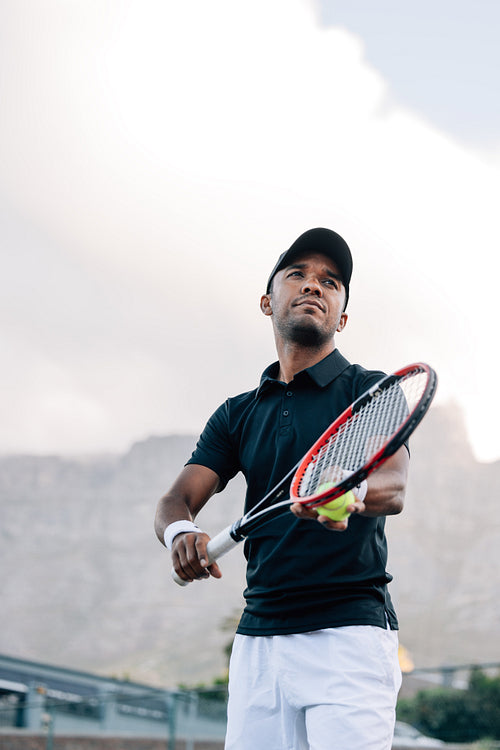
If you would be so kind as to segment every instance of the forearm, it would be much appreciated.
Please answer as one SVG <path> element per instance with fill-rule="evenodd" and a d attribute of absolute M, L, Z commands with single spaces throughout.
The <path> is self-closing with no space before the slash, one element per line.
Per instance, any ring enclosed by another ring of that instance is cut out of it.
<path fill-rule="evenodd" d="M 400 474 L 393 472 L 384 472 L 384 476 L 378 476 L 376 472 L 370 476 L 368 483 L 368 491 L 364 501 L 365 505 L 365 510 L 361 515 L 371 517 L 401 514 L 404 505 L 405 485 L 401 480 Z"/>
<path fill-rule="evenodd" d="M 372 517 L 400 514 L 403 509 L 408 471 L 408 452 L 404 446 L 378 470 L 374 471 L 368 478 L 368 491 L 364 501 L 365 509 L 361 515 Z"/>
<path fill-rule="evenodd" d="M 194 521 L 194 517 L 189 508 L 184 498 L 167 493 L 160 500 L 157 507 L 154 524 L 155 532 L 160 542 L 164 544 L 164 536 L 165 530 L 170 524 L 180 520 Z"/>
<path fill-rule="evenodd" d="M 183 520 L 193 521 L 210 497 L 219 489 L 220 481 L 216 473 L 205 467 L 197 465 L 188 465 L 183 470 L 170 489 L 160 500 L 157 507 L 154 524 L 155 531 L 159 540 L 164 544 L 164 531 L 172 523 Z"/>
<path fill-rule="evenodd" d="M 220 480 L 216 473 L 206 467 L 195 465 L 188 465 L 183 470 L 171 488 L 161 499 L 158 504 L 154 524 L 156 535 L 162 544 L 167 544 L 171 551 L 173 566 L 178 576 L 186 581 L 207 577 L 209 574 L 218 578 L 221 574 L 216 562 L 209 566 L 206 547 L 210 537 L 199 529 L 189 528 L 189 522 L 193 522 L 199 512 L 208 500 L 220 487 Z M 182 522 L 188 525 L 187 529 L 182 529 Z M 170 526 L 176 522 L 181 522 L 179 525 Z"/>

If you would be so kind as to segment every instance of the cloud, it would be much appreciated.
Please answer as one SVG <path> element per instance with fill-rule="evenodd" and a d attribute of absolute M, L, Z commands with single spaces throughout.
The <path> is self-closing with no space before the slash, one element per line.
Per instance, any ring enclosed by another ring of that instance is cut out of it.
<path fill-rule="evenodd" d="M 4 195 L 3 235 L 10 237 L 11 260 L 7 317 L 11 345 L 18 357 L 8 365 L 12 395 L 0 449 L 75 450 L 119 449 L 150 432 L 197 431 L 211 411 L 228 395 L 253 386 L 273 352 L 271 331 L 258 311 L 258 299 L 275 257 L 307 227 L 324 224 L 342 232 L 354 250 L 355 269 L 349 326 L 339 344 L 348 356 L 369 366 L 391 369 L 413 359 L 427 359 L 439 370 L 441 399 L 457 398 L 465 408 L 476 449 L 482 456 L 500 455 L 500 446 L 476 415 L 488 407 L 482 380 L 499 363 L 494 341 L 496 257 L 499 235 L 493 203 L 499 187 L 499 167 L 465 148 L 390 97 L 383 77 L 365 61 L 362 40 L 344 29 L 319 27 L 314 3 L 297 0 L 186 2 L 54 2 L 47 5 L 9 3 L 3 19 L 7 40 L 0 61 L 4 76 L 2 97 L 0 194 Z M 40 426 L 35 436 L 15 404 L 29 402 Z M 17 379 L 16 367 L 44 376 Z M 72 430 L 76 414 L 83 429 Z"/>

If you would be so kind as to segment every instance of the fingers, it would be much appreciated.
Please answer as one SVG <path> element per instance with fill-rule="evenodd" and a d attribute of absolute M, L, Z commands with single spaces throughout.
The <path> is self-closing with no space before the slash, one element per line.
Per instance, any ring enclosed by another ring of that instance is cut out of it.
<path fill-rule="evenodd" d="M 222 574 L 216 562 L 209 563 L 207 552 L 207 544 L 210 538 L 208 535 L 203 533 L 186 533 L 178 534 L 175 538 L 172 547 L 172 560 L 174 568 L 179 577 L 186 581 L 196 580 L 211 577 L 220 578 Z"/>
<path fill-rule="evenodd" d="M 318 522 L 323 525 L 327 529 L 333 531 L 344 531 L 348 528 L 348 524 L 349 518 L 345 518 L 344 520 L 340 521 L 335 521 L 325 516 L 319 515 L 317 517 Z"/>
<path fill-rule="evenodd" d="M 324 525 L 328 530 L 345 531 L 348 527 L 349 517 L 353 514 L 357 513 L 358 514 L 363 513 L 365 509 L 365 503 L 357 499 L 356 501 L 346 506 L 345 510 L 349 515 L 340 521 L 335 521 L 327 516 L 318 514 L 318 521 Z M 314 509 L 319 512 L 320 509 Z"/>
<path fill-rule="evenodd" d="M 355 513 L 361 514 L 362 513 L 366 510 L 366 507 L 364 502 L 360 500 L 356 500 L 356 502 L 349 505 L 346 508 L 347 511 L 352 514 Z"/>
<path fill-rule="evenodd" d="M 336 531 L 346 531 L 348 524 L 348 518 L 341 521 L 335 521 L 325 516 L 320 516 L 317 511 L 317 509 L 307 507 L 300 503 L 293 503 L 290 509 L 295 516 L 301 519 L 315 521 L 320 523 L 329 530 Z"/>
<path fill-rule="evenodd" d="M 338 521 L 331 519 L 326 516 L 318 514 L 317 509 L 307 507 L 301 503 L 293 503 L 289 508 L 295 516 L 304 520 L 313 520 L 320 523 L 329 530 L 336 531 L 345 531 L 348 527 L 348 518 Z M 365 508 L 364 502 L 358 500 L 346 507 L 346 511 L 350 514 L 364 512 Z"/>
<path fill-rule="evenodd" d="M 301 503 L 293 503 L 290 507 L 290 509 L 295 516 L 304 520 L 318 520 L 318 515 L 315 509 L 309 508 Z"/>

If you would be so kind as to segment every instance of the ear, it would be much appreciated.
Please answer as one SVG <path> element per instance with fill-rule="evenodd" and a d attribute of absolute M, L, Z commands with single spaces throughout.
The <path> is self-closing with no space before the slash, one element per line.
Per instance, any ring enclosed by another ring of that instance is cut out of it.
<path fill-rule="evenodd" d="M 336 330 L 337 332 L 341 332 L 345 327 L 347 323 L 348 317 L 347 313 L 343 312 L 340 319 L 338 326 Z"/>
<path fill-rule="evenodd" d="M 272 315 L 272 299 L 271 294 L 266 294 L 261 297 L 260 304 L 261 311 L 268 316 Z"/>

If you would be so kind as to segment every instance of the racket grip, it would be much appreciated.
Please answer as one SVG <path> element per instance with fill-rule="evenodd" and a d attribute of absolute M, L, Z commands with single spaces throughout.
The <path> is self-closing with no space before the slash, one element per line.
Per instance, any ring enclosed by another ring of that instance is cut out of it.
<path fill-rule="evenodd" d="M 220 532 L 207 543 L 207 553 L 208 563 L 210 564 L 214 562 L 233 548 L 238 545 L 239 541 L 236 541 L 231 535 L 232 526 L 229 526 Z M 173 568 L 171 574 L 174 581 L 181 586 L 186 586 L 189 582 L 180 578 Z"/>

